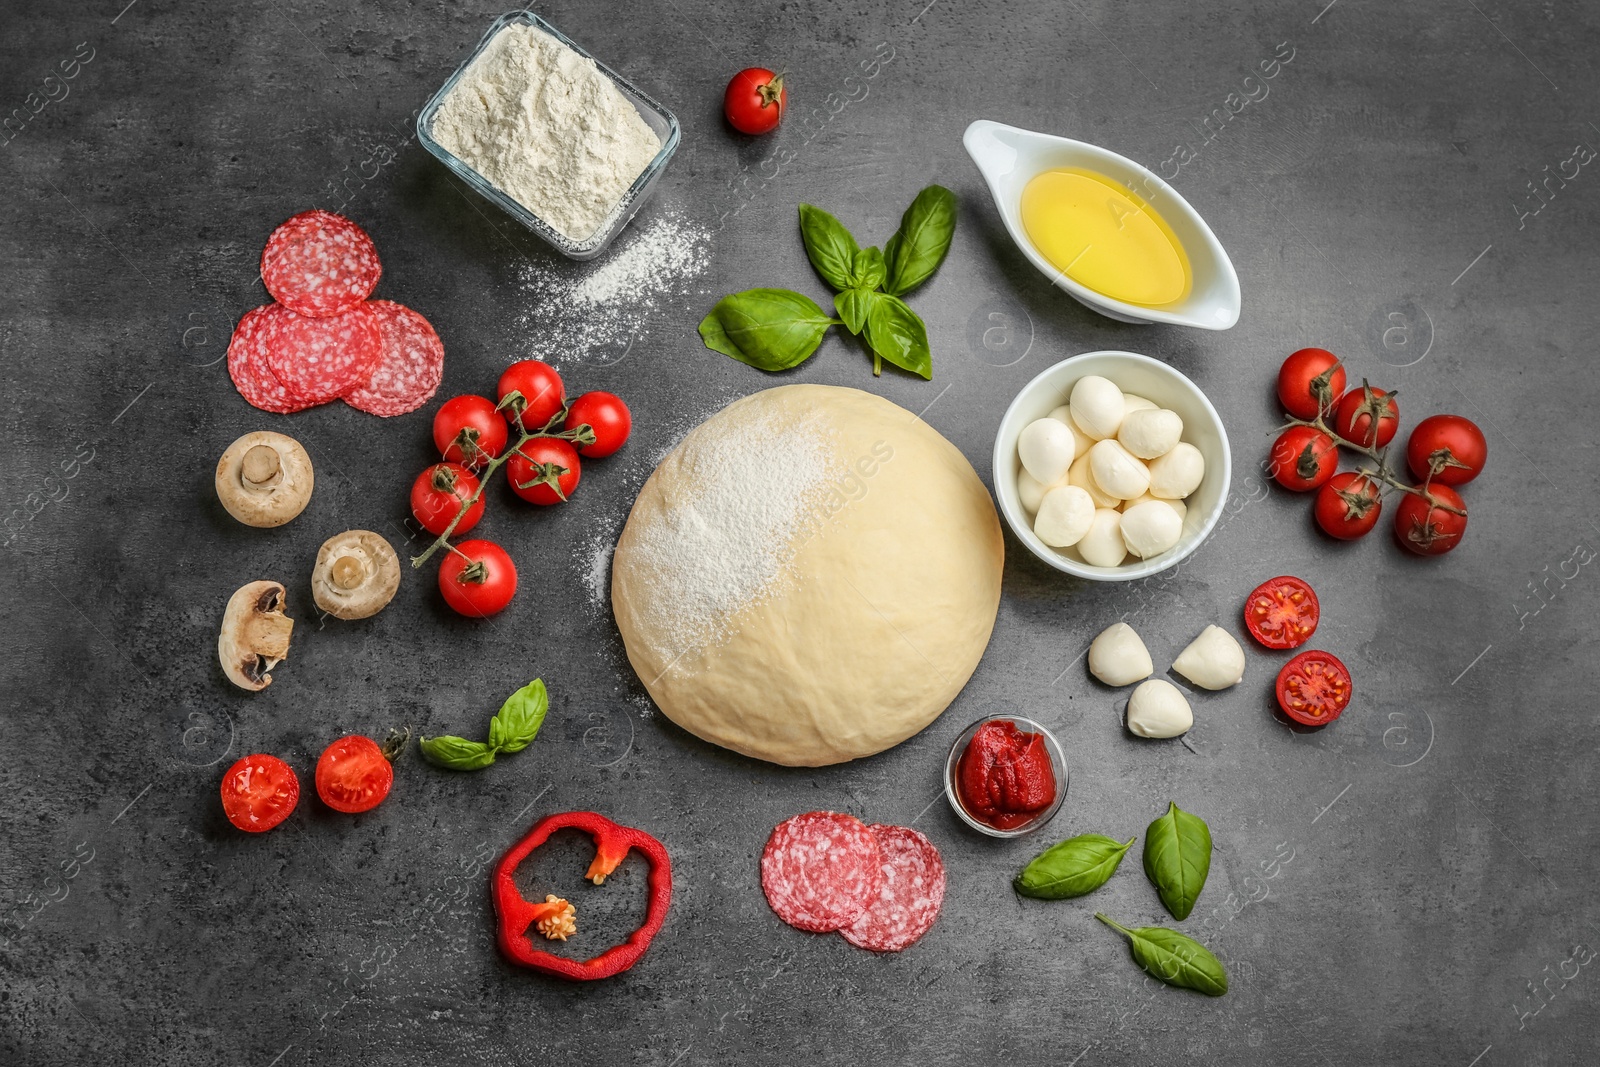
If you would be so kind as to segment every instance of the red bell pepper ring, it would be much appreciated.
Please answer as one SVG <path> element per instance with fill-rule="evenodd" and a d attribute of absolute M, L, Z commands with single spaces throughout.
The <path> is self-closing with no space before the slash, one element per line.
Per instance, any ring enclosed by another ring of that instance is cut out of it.
<path fill-rule="evenodd" d="M 498 942 L 503 953 L 514 962 L 546 974 L 577 980 L 593 980 L 611 977 L 635 965 L 665 921 L 671 897 L 672 880 L 670 860 L 665 846 L 653 836 L 634 828 L 621 826 L 594 812 L 580 811 L 548 816 L 499 860 L 491 880 L 492 896 L 498 919 Z M 514 873 L 523 861 L 557 830 L 572 828 L 588 833 L 596 844 L 596 855 L 584 877 L 598 886 L 615 870 L 629 851 L 637 848 L 650 862 L 648 910 L 643 925 L 621 944 L 585 961 L 556 956 L 535 947 L 529 929 L 538 925 L 540 933 L 564 940 L 572 928 L 572 905 L 554 896 L 539 904 L 525 900 L 515 886 Z"/>

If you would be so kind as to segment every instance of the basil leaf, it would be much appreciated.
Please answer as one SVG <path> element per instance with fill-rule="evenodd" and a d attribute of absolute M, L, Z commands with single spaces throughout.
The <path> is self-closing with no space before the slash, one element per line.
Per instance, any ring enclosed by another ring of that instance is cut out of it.
<path fill-rule="evenodd" d="M 801 233 L 808 257 L 820 276 L 837 292 L 853 287 L 852 265 L 858 250 L 857 242 L 838 219 L 826 211 L 803 202 L 799 207 Z"/>
<path fill-rule="evenodd" d="M 536 679 L 510 695 L 490 723 L 488 745 L 500 752 L 514 753 L 522 750 L 536 738 L 548 711 L 548 694 L 542 679 Z"/>
<path fill-rule="evenodd" d="M 931 354 L 923 321 L 898 297 L 885 294 L 874 294 L 866 325 L 866 339 L 875 354 L 893 364 L 927 379 L 931 379 Z"/>
<path fill-rule="evenodd" d="M 1183 920 L 1190 914 L 1207 878 L 1211 859 L 1212 841 L 1207 824 L 1199 817 L 1178 808 L 1175 803 L 1169 802 L 1169 810 L 1150 824 L 1147 830 L 1143 855 L 1144 871 L 1157 890 L 1163 904 L 1174 919 Z"/>
<path fill-rule="evenodd" d="M 957 218 L 957 199 L 951 191 L 939 185 L 930 185 L 920 192 L 903 215 L 899 229 L 886 245 L 887 280 L 884 289 L 891 295 L 903 295 L 925 282 L 940 265 L 951 244 Z"/>
<path fill-rule="evenodd" d="M 423 737 L 420 741 L 421 754 L 431 763 L 452 770 L 477 770 L 494 763 L 495 751 L 490 746 L 458 737 L 446 735 L 432 738 Z"/>
<path fill-rule="evenodd" d="M 883 285 L 886 275 L 886 265 L 883 252 L 875 247 L 868 247 L 857 252 L 853 258 L 851 272 L 853 288 L 875 290 Z"/>
<path fill-rule="evenodd" d="M 1133 958 L 1147 973 L 1170 985 L 1194 990 L 1212 996 L 1221 996 L 1227 993 L 1228 979 L 1221 962 L 1200 943 L 1175 930 L 1159 927 L 1125 928 L 1097 912 L 1095 917 L 1128 937 Z"/>
<path fill-rule="evenodd" d="M 703 341 L 708 348 L 743 362 L 749 362 L 743 353 L 728 337 L 720 322 L 713 313 L 706 316 L 699 325 L 698 331 Z"/>
<path fill-rule="evenodd" d="M 1083 834 L 1053 845 L 1031 861 L 1014 880 L 1014 889 L 1021 895 L 1039 899 L 1056 900 L 1081 896 L 1099 888 L 1114 874 L 1135 839 L 1131 837 L 1125 844 L 1100 834 Z"/>
<path fill-rule="evenodd" d="M 792 368 L 811 356 L 819 345 L 829 326 L 835 323 L 817 304 L 802 294 L 782 289 L 758 288 L 729 295 L 721 299 L 700 326 L 700 334 L 709 347 L 762 370 L 777 371 Z M 708 330 L 708 324 L 713 318 L 716 324 Z"/>
<path fill-rule="evenodd" d="M 880 294 L 864 289 L 848 289 L 835 295 L 834 301 L 835 307 L 844 324 L 854 334 L 859 335 L 865 327 L 871 308 Z"/>

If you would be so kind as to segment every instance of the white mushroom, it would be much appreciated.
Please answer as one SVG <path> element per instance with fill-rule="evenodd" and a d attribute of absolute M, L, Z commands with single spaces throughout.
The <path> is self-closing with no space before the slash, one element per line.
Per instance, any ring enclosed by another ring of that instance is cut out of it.
<path fill-rule="evenodd" d="M 1123 510 L 1120 529 L 1128 551 L 1138 557 L 1148 559 L 1174 547 L 1182 536 L 1183 522 L 1177 512 L 1166 501 L 1152 499 Z"/>
<path fill-rule="evenodd" d="M 1173 664 L 1173 669 L 1197 686 L 1209 690 L 1227 689 L 1241 681 L 1245 670 L 1245 655 L 1239 643 L 1225 630 L 1213 624 L 1206 627 L 1179 655 Z"/>
<path fill-rule="evenodd" d="M 1090 528 L 1075 546 L 1085 562 L 1093 566 L 1112 567 L 1120 565 L 1126 557 L 1126 547 L 1120 532 L 1120 512 L 1107 508 L 1096 509 Z"/>
<path fill-rule="evenodd" d="M 260 691 L 271 683 L 270 671 L 286 658 L 294 621 L 285 615 L 286 591 L 283 585 L 275 581 L 261 580 L 243 586 L 232 595 L 227 605 L 218 644 L 219 661 L 228 679 L 236 685 L 249 691 Z"/>
<path fill-rule="evenodd" d="M 1061 422 L 1069 427 L 1073 434 L 1075 446 L 1075 456 L 1084 456 L 1095 441 L 1083 433 L 1071 417 L 1070 406 L 1065 404 L 1052 409 L 1048 417 Z"/>
<path fill-rule="evenodd" d="M 1193 725 L 1192 711 L 1181 690 L 1165 679 L 1151 679 L 1138 686 L 1130 696 L 1127 711 L 1127 724 L 1129 731 L 1143 738 L 1172 738 L 1187 732 Z"/>
<path fill-rule="evenodd" d="M 234 519 L 251 526 L 269 528 L 287 523 L 301 513 L 310 499 L 314 482 L 312 465 L 303 447 L 291 437 L 271 431 L 258 431 L 243 435 L 232 443 L 219 459 L 215 475 L 215 485 L 219 500 Z"/>
<path fill-rule="evenodd" d="M 1032 514 L 1037 512 L 1044 494 L 1050 487 L 1043 485 L 1024 469 L 1019 471 L 1017 477 L 1017 490 L 1020 501 L 1027 512 Z"/>
<path fill-rule="evenodd" d="M 1086 491 L 1078 487 L 1069 485 L 1050 489 L 1045 493 L 1034 522 L 1034 531 L 1048 546 L 1063 548 L 1077 544 L 1088 531 L 1093 522 L 1096 510 L 1094 502 Z"/>
<path fill-rule="evenodd" d="M 1136 411 L 1155 409 L 1160 406 L 1143 396 L 1128 393 L 1124 393 L 1124 402 L 1125 416 Z"/>
<path fill-rule="evenodd" d="M 1088 492 L 1098 508 L 1116 508 L 1122 503 L 1120 499 L 1105 493 L 1094 480 L 1089 463 L 1089 457 L 1087 452 L 1077 459 L 1069 470 L 1067 484 L 1078 486 Z"/>
<path fill-rule="evenodd" d="M 1153 495 L 1165 499 L 1184 499 L 1196 490 L 1204 479 L 1205 463 L 1202 453 L 1194 445 L 1181 441 L 1168 453 L 1152 461 L 1149 466 L 1149 492 Z"/>
<path fill-rule="evenodd" d="M 1181 520 L 1186 519 L 1187 505 L 1181 500 L 1159 498 L 1147 493 L 1142 496 L 1122 502 L 1121 509 L 1125 514 L 1135 506 L 1142 503 L 1158 500 L 1170 507 L 1176 512 Z"/>
<path fill-rule="evenodd" d="M 1073 435 L 1068 427 L 1054 419 L 1042 418 L 1029 423 L 1021 432 L 1018 439 L 1018 452 L 1023 468 L 1043 485 L 1052 485 L 1064 478 L 1075 456 Z"/>
<path fill-rule="evenodd" d="M 1076 381 L 1071 394 L 1069 404 L 1073 421 L 1090 438 L 1100 440 L 1114 437 L 1125 413 L 1125 403 L 1120 389 L 1111 381 L 1101 376 L 1089 375 Z"/>
<path fill-rule="evenodd" d="M 1144 463 L 1132 455 L 1115 439 L 1098 441 L 1089 451 L 1089 468 L 1095 482 L 1106 495 L 1123 500 L 1143 495 L 1150 488 L 1150 474 Z"/>
<path fill-rule="evenodd" d="M 349 530 L 331 537 L 320 547 L 312 577 L 313 597 L 319 609 L 337 618 L 349 620 L 368 618 L 381 610 L 393 599 L 400 580 L 400 565 L 395 551 L 381 535 L 367 530 Z"/>
<path fill-rule="evenodd" d="M 1144 460 L 1151 460 L 1170 452 L 1180 441 L 1183 429 L 1182 419 L 1177 413 L 1167 409 L 1152 408 L 1131 412 L 1124 418 L 1116 439 L 1133 455 Z"/>
<path fill-rule="evenodd" d="M 1119 621 L 1101 632 L 1093 641 L 1088 652 L 1088 668 L 1091 674 L 1103 683 L 1112 686 L 1124 686 L 1149 676 L 1153 670 L 1153 661 L 1141 638 L 1129 624 Z"/>

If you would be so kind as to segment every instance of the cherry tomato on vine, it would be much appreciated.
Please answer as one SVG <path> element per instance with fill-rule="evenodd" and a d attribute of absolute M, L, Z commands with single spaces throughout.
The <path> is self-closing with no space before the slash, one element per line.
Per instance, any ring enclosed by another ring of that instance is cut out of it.
<path fill-rule="evenodd" d="M 598 458 L 612 455 L 625 444 L 631 432 L 631 413 L 626 404 L 614 394 L 602 391 L 591 391 L 580 396 L 572 403 L 564 425 L 570 430 L 580 425 L 589 425 L 594 434 L 595 442 L 577 447 L 577 451 L 585 457 Z"/>
<path fill-rule="evenodd" d="M 507 606 L 517 590 L 517 575 L 515 567 L 507 553 L 495 543 L 485 540 L 468 540 L 446 552 L 440 566 L 438 582 L 441 593 L 449 606 L 460 614 L 471 617 L 486 617 L 497 613 Z"/>
<path fill-rule="evenodd" d="M 528 359 L 511 364 L 500 376 L 497 387 L 497 397 L 502 403 L 513 390 L 521 395 L 519 399 L 501 408 L 503 416 L 513 429 L 517 429 L 519 416 L 523 427 L 529 432 L 535 432 L 545 427 L 560 411 L 565 401 L 564 383 L 554 368 L 540 360 Z"/>
<path fill-rule="evenodd" d="M 1291 426 L 1278 437 L 1270 452 L 1270 461 L 1273 477 L 1284 487 L 1297 492 L 1308 491 L 1319 487 L 1330 479 L 1338 467 L 1338 448 L 1332 437 L 1315 428 L 1303 426 Z"/>
<path fill-rule="evenodd" d="M 1455 415 L 1433 415 L 1421 421 L 1411 432 L 1407 445 L 1407 461 L 1416 478 L 1427 480 L 1431 477 L 1432 484 L 1461 485 L 1471 481 L 1481 473 L 1487 459 L 1487 441 L 1478 426 L 1464 417 Z"/>
<path fill-rule="evenodd" d="M 581 465 L 578 454 L 569 442 L 556 438 L 535 438 L 528 441 L 509 458 L 505 466 L 509 483 L 516 494 L 530 503 L 548 505 L 564 502 L 578 486 L 581 476 Z"/>
<path fill-rule="evenodd" d="M 1336 475 L 1320 488 L 1314 506 L 1315 520 L 1324 532 L 1337 539 L 1352 540 L 1362 537 L 1374 528 L 1381 512 L 1380 485 L 1373 479 L 1355 472 L 1343 472 Z"/>
<path fill-rule="evenodd" d="M 410 502 L 413 515 L 427 533 L 442 535 L 461 508 L 479 489 L 479 480 L 469 469 L 457 463 L 441 462 L 428 468 L 418 475 L 411 488 Z M 463 515 L 453 530 L 453 534 L 464 534 L 476 526 L 484 511 L 484 500 L 480 496 Z"/>
<path fill-rule="evenodd" d="M 1289 718 L 1302 725 L 1322 726 L 1335 720 L 1349 704 L 1352 694 L 1352 681 L 1348 670 L 1338 658 L 1327 652 L 1312 650 L 1296 655 L 1281 669 L 1276 682 L 1276 694 L 1278 705 Z"/>
<path fill-rule="evenodd" d="M 1334 430 L 1341 438 L 1354 444 L 1375 448 L 1385 446 L 1393 439 L 1398 427 L 1398 406 L 1394 395 L 1384 390 L 1372 387 L 1363 379 L 1362 387 L 1348 390 L 1338 401 L 1332 425 Z"/>
<path fill-rule="evenodd" d="M 1277 395 L 1285 411 L 1296 418 L 1313 420 L 1333 407 L 1345 391 L 1346 375 L 1340 361 L 1333 353 L 1321 348 L 1303 348 L 1287 356 L 1278 373 Z"/>
<path fill-rule="evenodd" d="M 1252 637 L 1266 648 L 1279 650 L 1293 648 L 1303 644 L 1314 634 L 1320 619 L 1320 605 L 1314 590 L 1304 581 L 1294 576 L 1279 576 L 1268 580 L 1250 593 L 1245 604 L 1245 623 Z"/>
<path fill-rule="evenodd" d="M 390 792 L 394 777 L 392 765 L 382 748 L 370 738 L 360 735 L 348 735 L 333 742 L 323 751 L 316 766 L 315 783 L 318 795 L 326 806 L 343 813 L 358 813 L 370 810 L 382 802 Z"/>
<path fill-rule="evenodd" d="M 448 400 L 435 415 L 432 430 L 434 443 L 444 459 L 474 468 L 499 455 L 507 443 L 507 425 L 493 402 L 482 396 L 462 395 Z"/>
<path fill-rule="evenodd" d="M 1466 506 L 1460 495 L 1447 485 L 1432 484 L 1427 491 L 1434 498 L 1432 503 L 1413 493 L 1404 493 L 1395 510 L 1395 535 L 1401 546 L 1418 555 L 1439 555 L 1450 551 L 1459 544 L 1467 525 Z"/>
<path fill-rule="evenodd" d="M 765 134 L 778 127 L 787 104 L 787 94 L 782 75 L 765 68 L 751 67 L 740 71 L 728 84 L 724 98 L 724 111 L 729 123 L 742 133 L 753 135 Z"/>
<path fill-rule="evenodd" d="M 219 789 L 225 815 L 234 826 L 246 832 L 264 832 L 280 824 L 294 811 L 299 798 L 300 788 L 298 779 L 292 768 L 279 758 L 265 754 L 252 754 L 239 759 L 225 772 Z"/>

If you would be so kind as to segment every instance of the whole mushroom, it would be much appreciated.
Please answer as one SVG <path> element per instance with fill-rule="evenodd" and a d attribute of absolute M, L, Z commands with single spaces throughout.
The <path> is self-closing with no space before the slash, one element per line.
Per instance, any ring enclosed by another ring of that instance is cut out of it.
<path fill-rule="evenodd" d="M 397 590 L 401 574 L 398 556 L 385 538 L 375 532 L 363 530 L 349 530 L 329 538 L 320 548 L 312 576 L 313 597 L 319 609 L 341 619 L 351 620 L 367 618 L 379 612 L 391 601 Z"/>
<path fill-rule="evenodd" d="M 235 519 L 252 527 L 271 528 L 288 522 L 304 511 L 313 490 L 314 476 L 310 459 L 302 446 L 293 438 L 271 431 L 257 431 L 241 436 L 230 445 L 218 461 L 215 478 L 216 491 L 222 504 Z"/>
<path fill-rule="evenodd" d="M 268 580 L 251 582 L 235 591 L 227 605 L 218 644 L 219 659 L 226 676 L 237 686 L 250 691 L 260 691 L 271 683 L 270 671 L 286 658 L 294 621 L 286 616 L 286 588 L 280 583 Z"/>

